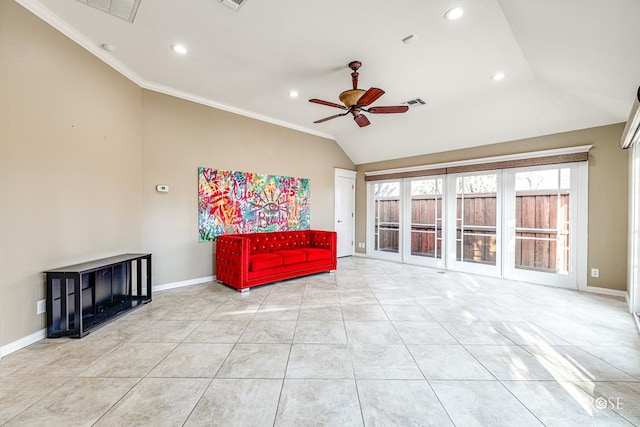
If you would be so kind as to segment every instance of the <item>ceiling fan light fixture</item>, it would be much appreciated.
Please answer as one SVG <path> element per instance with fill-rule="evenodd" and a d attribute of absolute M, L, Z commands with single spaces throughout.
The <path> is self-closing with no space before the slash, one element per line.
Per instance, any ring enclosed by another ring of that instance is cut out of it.
<path fill-rule="evenodd" d="M 298 98 L 299 96 L 299 92 L 295 90 L 291 90 L 288 95 L 289 95 L 290 98 Z"/>
<path fill-rule="evenodd" d="M 357 104 L 358 101 L 365 92 L 365 90 L 359 89 L 350 89 L 352 90 L 347 90 L 341 93 L 339 96 L 340 101 L 347 107 L 350 107 Z"/>
<path fill-rule="evenodd" d="M 444 17 L 447 20 L 456 20 L 460 18 L 461 18 L 464 13 L 464 8 L 460 6 L 457 6 L 450 9 L 445 12 Z"/>
<path fill-rule="evenodd" d="M 358 79 L 359 75 L 358 70 L 362 64 L 360 61 L 352 61 L 347 65 L 352 71 L 351 75 L 352 79 L 352 89 L 346 90 L 339 94 L 339 99 L 344 105 L 315 98 L 309 99 L 309 102 L 340 109 L 346 112 L 337 114 L 314 121 L 313 123 L 322 123 L 335 118 L 344 116 L 348 114 L 352 114 L 355 122 L 360 127 L 368 126 L 370 123 L 368 119 L 362 112 L 374 114 L 382 114 L 405 113 L 410 108 L 406 105 L 390 106 L 380 106 L 368 107 L 383 95 L 386 92 L 380 88 L 372 87 L 367 90 L 358 89 Z"/>

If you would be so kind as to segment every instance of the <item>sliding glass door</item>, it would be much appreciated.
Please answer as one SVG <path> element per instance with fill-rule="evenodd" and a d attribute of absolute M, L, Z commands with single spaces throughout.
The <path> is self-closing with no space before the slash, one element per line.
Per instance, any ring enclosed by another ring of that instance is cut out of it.
<path fill-rule="evenodd" d="M 373 220 L 372 231 L 373 235 L 372 250 L 374 257 L 396 261 L 401 261 L 400 246 L 400 224 L 401 202 L 400 197 L 401 191 L 401 181 L 384 181 L 382 182 L 375 182 L 370 188 L 370 200 L 373 200 L 371 216 Z"/>
<path fill-rule="evenodd" d="M 444 264 L 443 252 L 445 247 L 443 237 L 443 190 L 444 180 L 442 176 L 409 179 L 404 182 L 406 198 L 409 204 L 403 223 L 408 225 L 404 230 L 404 240 L 405 244 L 403 250 L 405 262 L 443 268 Z"/>
<path fill-rule="evenodd" d="M 450 194 L 455 194 L 455 199 L 450 196 L 448 202 L 450 207 L 448 219 L 449 241 L 449 264 L 452 269 L 490 275 L 500 275 L 500 250 L 501 200 L 500 181 L 501 174 L 497 172 L 483 173 L 452 175 L 449 181 Z"/>
<path fill-rule="evenodd" d="M 586 286 L 586 270 L 587 162 L 439 175 L 370 182 L 368 186 L 369 198 L 368 255 L 382 259 L 558 286 L 581 289 Z"/>
<path fill-rule="evenodd" d="M 575 165 L 562 165 L 510 170 L 507 174 L 505 193 L 507 196 L 505 210 L 509 226 L 506 231 L 508 246 L 505 262 L 505 276 L 511 278 L 575 288 L 576 283 L 574 262 L 575 258 L 573 233 L 576 214 L 575 197 L 575 185 L 577 169 Z"/>

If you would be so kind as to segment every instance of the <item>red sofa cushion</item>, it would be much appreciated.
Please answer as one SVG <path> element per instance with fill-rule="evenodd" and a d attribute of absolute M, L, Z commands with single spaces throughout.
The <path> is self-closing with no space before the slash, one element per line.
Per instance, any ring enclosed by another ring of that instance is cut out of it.
<path fill-rule="evenodd" d="M 331 260 L 331 251 L 326 249 L 312 248 L 304 248 L 300 250 L 306 253 L 308 261 L 323 260 Z"/>
<path fill-rule="evenodd" d="M 250 271 L 258 271 L 266 269 L 283 265 L 283 257 L 275 253 L 266 253 L 262 254 L 255 254 L 250 257 Z"/>
<path fill-rule="evenodd" d="M 282 265 L 287 265 L 306 262 L 307 260 L 307 256 L 304 251 L 298 250 L 283 250 L 274 252 L 272 254 L 276 254 L 282 257 Z"/>

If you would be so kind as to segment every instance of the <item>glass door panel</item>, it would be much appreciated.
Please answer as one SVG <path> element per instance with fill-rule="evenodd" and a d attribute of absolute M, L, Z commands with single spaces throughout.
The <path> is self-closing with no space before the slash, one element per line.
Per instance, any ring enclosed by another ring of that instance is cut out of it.
<path fill-rule="evenodd" d="M 499 175 L 495 173 L 485 173 L 456 176 L 452 184 L 455 188 L 456 200 L 449 203 L 455 203 L 452 215 L 455 215 L 452 228 L 455 233 L 455 254 L 450 254 L 451 265 L 455 269 L 493 275 L 500 275 L 499 234 L 498 235 L 501 212 L 499 208 Z"/>
<path fill-rule="evenodd" d="M 569 206 L 570 172 L 568 168 L 559 169 L 519 172 L 515 174 L 515 201 L 516 205 L 515 216 L 516 223 L 515 238 L 515 268 L 518 269 L 565 274 L 569 273 Z"/>
<path fill-rule="evenodd" d="M 404 261 L 413 263 L 440 267 L 444 267 L 443 256 L 443 177 L 429 177 L 427 178 L 414 179 L 407 181 L 408 189 L 410 196 L 410 205 L 408 221 L 410 225 L 407 229 L 409 235 L 405 239 L 406 244 Z"/>
<path fill-rule="evenodd" d="M 390 259 L 400 259 L 400 181 L 393 181 L 389 182 L 377 182 L 373 184 L 373 251 L 377 256 Z"/>
<path fill-rule="evenodd" d="M 509 191 L 507 211 L 512 227 L 506 230 L 511 242 L 506 262 L 506 275 L 512 278 L 558 285 L 575 286 L 572 270 L 573 255 L 570 243 L 573 239 L 570 232 L 571 220 L 574 213 L 572 190 L 572 166 L 555 167 L 548 166 L 514 171 L 510 173 L 513 188 Z"/>

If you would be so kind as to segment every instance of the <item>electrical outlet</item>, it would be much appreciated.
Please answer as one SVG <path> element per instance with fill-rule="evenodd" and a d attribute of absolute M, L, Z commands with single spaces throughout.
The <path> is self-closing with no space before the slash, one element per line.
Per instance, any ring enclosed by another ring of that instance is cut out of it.
<path fill-rule="evenodd" d="M 37 301 L 37 314 L 41 314 L 46 312 L 46 300 L 44 299 Z"/>
<path fill-rule="evenodd" d="M 595 268 L 592 268 L 591 271 L 591 277 L 595 278 L 599 278 L 599 269 Z"/>
<path fill-rule="evenodd" d="M 358 244 L 358 248 L 363 249 L 365 248 L 365 243 L 363 242 L 359 242 Z"/>

